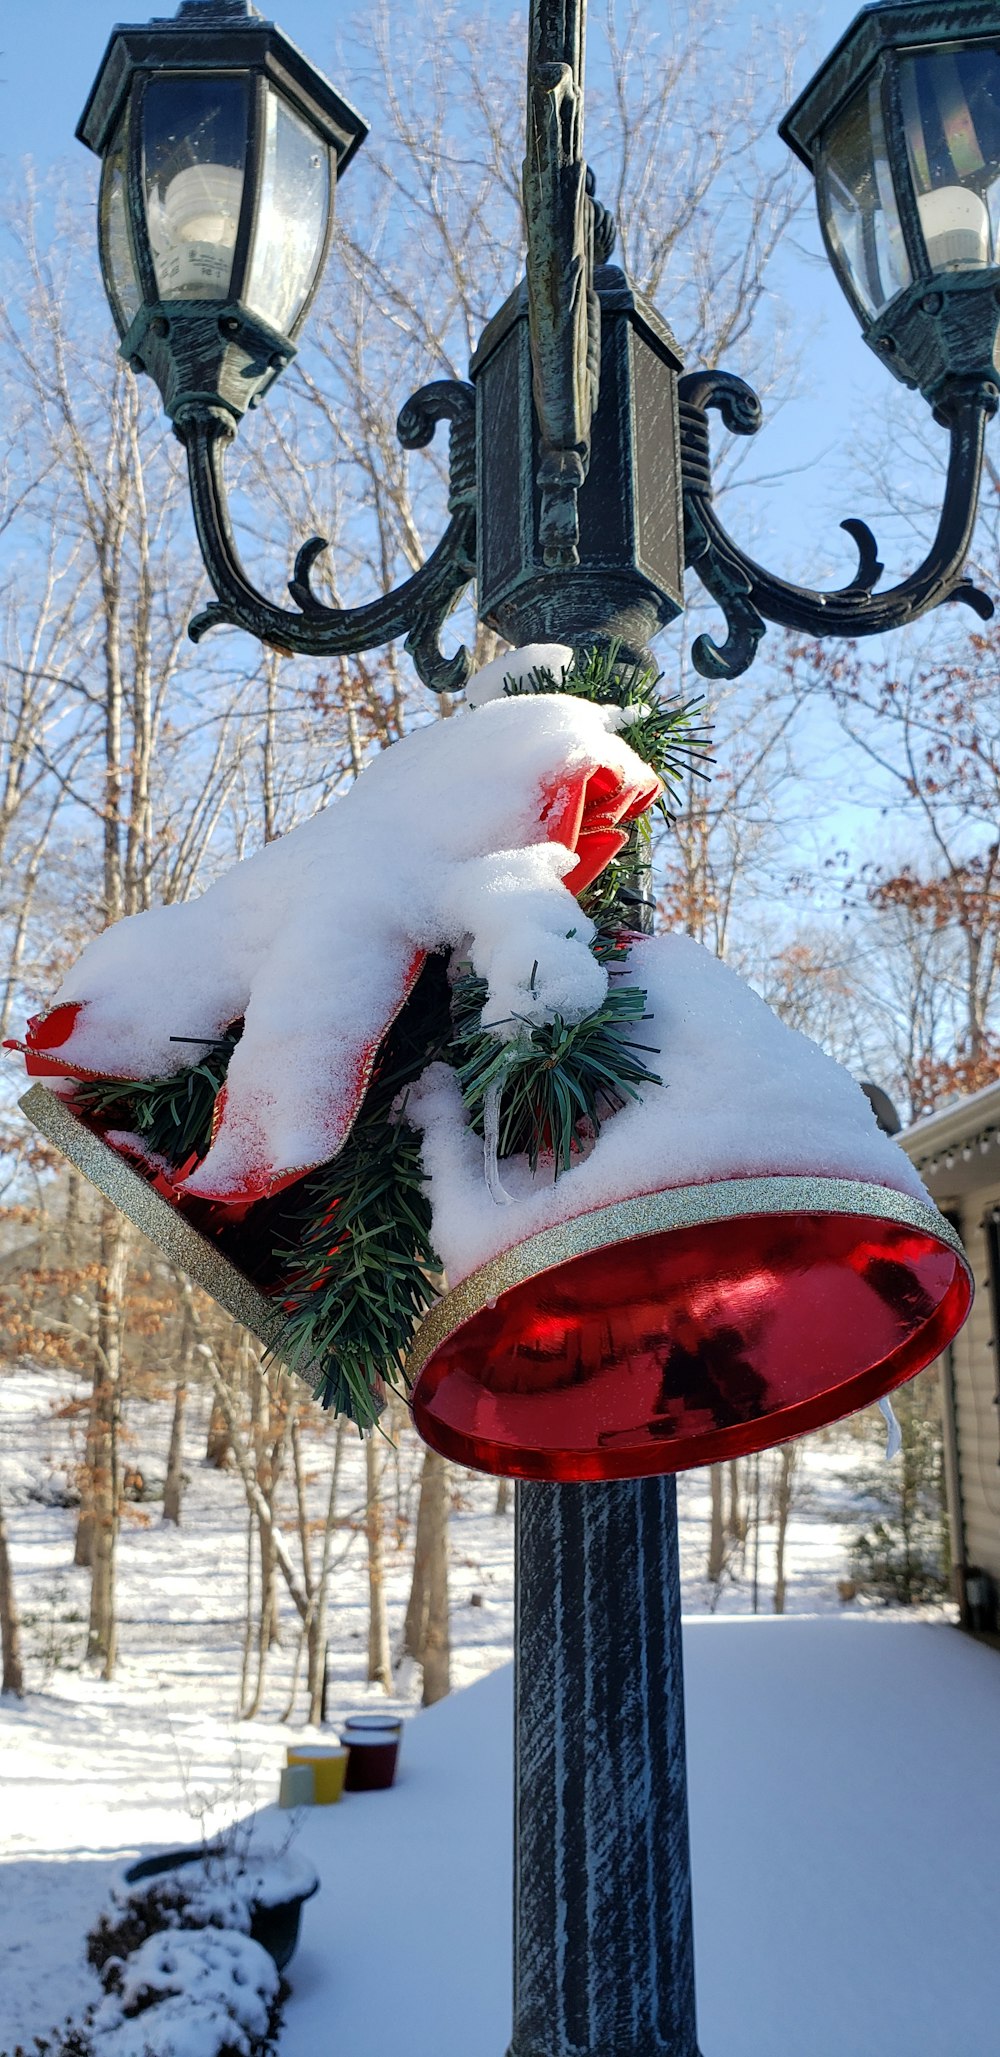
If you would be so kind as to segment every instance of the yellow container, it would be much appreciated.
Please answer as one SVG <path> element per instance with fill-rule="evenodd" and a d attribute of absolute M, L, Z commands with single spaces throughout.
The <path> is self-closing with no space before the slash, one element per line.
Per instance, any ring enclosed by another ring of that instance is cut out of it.
<path fill-rule="evenodd" d="M 313 1769 L 315 1802 L 319 1805 L 333 1804 L 339 1801 L 343 1792 L 349 1751 L 345 1748 L 306 1745 L 299 1749 L 289 1747 L 287 1751 L 288 1766 L 305 1765 Z"/>

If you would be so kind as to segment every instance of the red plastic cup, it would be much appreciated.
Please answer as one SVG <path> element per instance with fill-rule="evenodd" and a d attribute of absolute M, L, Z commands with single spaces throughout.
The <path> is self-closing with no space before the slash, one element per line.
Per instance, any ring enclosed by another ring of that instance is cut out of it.
<path fill-rule="evenodd" d="M 344 1790 L 357 1792 L 389 1789 L 393 1785 L 398 1761 L 402 1721 L 391 1717 L 356 1717 L 345 1724 L 341 1739 L 349 1752 Z"/>

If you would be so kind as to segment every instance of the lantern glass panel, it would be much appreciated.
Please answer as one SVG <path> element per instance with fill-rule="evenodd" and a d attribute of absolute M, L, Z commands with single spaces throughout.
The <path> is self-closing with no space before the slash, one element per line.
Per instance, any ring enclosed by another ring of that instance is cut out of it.
<path fill-rule="evenodd" d="M 912 279 L 893 188 L 883 120 L 879 74 L 875 74 L 848 102 L 823 137 L 819 190 L 820 205 L 836 269 L 868 317 L 875 315 Z"/>
<path fill-rule="evenodd" d="M 254 247 L 245 296 L 247 305 L 279 331 L 291 333 L 313 287 L 324 250 L 331 203 L 330 151 L 327 145 L 270 86 L 266 93 L 262 174 Z"/>
<path fill-rule="evenodd" d="M 147 222 L 158 291 L 162 299 L 225 301 L 229 295 L 242 200 L 249 121 L 248 77 L 164 75 L 151 78 L 145 94 L 143 139 Z"/>
<path fill-rule="evenodd" d="M 104 163 L 99 208 L 99 242 L 114 316 L 120 331 L 124 333 L 137 314 L 142 303 L 142 293 L 129 240 L 126 191 L 127 126 L 123 123 Z"/>
<path fill-rule="evenodd" d="M 929 266 L 935 272 L 976 269 L 996 263 L 1000 228 L 1000 50 L 983 44 L 970 47 L 932 50 L 903 57 L 898 68 L 909 164 Z"/>

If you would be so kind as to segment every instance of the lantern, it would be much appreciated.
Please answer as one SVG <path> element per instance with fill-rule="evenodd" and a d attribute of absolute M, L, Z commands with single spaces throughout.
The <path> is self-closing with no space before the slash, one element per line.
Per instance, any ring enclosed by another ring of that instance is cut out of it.
<path fill-rule="evenodd" d="M 249 0 L 182 0 L 176 19 L 115 29 L 76 134 L 103 159 L 98 236 L 105 285 L 126 360 L 154 377 L 175 424 L 194 412 L 219 414 L 232 425 L 288 364 L 325 260 L 332 222 L 334 185 L 368 132 L 365 123 L 275 25 L 262 20 Z"/>
<path fill-rule="evenodd" d="M 1000 312 L 1000 24 L 993 0 L 955 0 L 949 5 L 919 3 L 865 8 L 788 113 L 779 132 L 815 175 L 821 227 L 830 261 L 863 329 L 864 338 L 903 383 L 918 387 L 936 408 L 946 409 L 951 390 L 997 383 L 996 341 Z"/>

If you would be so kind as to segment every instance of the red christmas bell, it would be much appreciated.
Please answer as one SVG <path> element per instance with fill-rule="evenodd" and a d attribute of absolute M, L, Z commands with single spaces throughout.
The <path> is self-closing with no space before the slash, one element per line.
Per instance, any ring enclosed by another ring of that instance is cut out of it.
<path fill-rule="evenodd" d="M 738 976 L 684 936 L 644 940 L 632 950 L 627 976 L 647 990 L 650 1018 L 642 1033 L 664 1082 L 609 1119 L 587 1158 L 555 1183 L 514 1161 L 500 1167 L 512 1204 L 498 1207 L 482 1180 L 480 1144 L 463 1125 L 455 1085 L 440 1068 L 418 1103 L 431 1184 L 435 1239 L 452 1287 L 421 1325 L 409 1363 L 415 1423 L 429 1445 L 462 1464 L 503 1475 L 564 1482 L 644 1476 L 745 1455 L 821 1426 L 878 1399 L 925 1367 L 954 1336 L 971 1306 L 972 1283 L 961 1243 L 926 1194 L 902 1150 L 878 1130 L 861 1088 L 811 1041 L 784 1026 Z"/>

